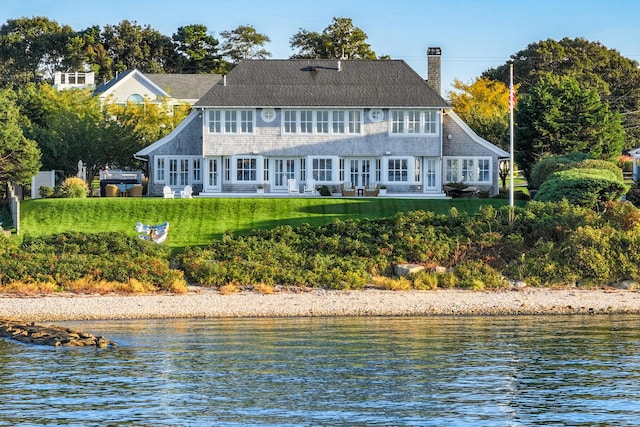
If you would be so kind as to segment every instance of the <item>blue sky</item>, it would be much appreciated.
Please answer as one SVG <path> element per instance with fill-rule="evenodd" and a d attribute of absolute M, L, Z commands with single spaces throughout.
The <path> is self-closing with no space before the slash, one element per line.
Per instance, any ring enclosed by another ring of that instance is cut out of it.
<path fill-rule="evenodd" d="M 450 90 L 454 77 L 469 83 L 487 69 L 505 63 L 510 55 L 539 40 L 583 37 L 591 41 L 597 41 L 631 59 L 640 61 L 640 0 L 393 0 L 192 0 L 188 1 L 166 0 L 0 0 L 0 22 L 21 17 L 44 16 L 78 30 L 94 25 L 116 24 L 125 19 L 149 26 L 170 37 L 181 25 L 204 24 L 217 38 L 221 31 L 233 29 L 240 25 L 250 25 L 272 38 L 267 47 L 273 58 L 288 58 L 293 52 L 289 45 L 290 38 L 301 29 L 320 32 L 332 22 L 333 17 L 348 17 L 366 33 L 373 50 L 379 55 L 386 54 L 395 59 L 403 59 L 422 76 L 426 75 L 426 48 L 430 46 L 442 47 L 442 92 Z"/>

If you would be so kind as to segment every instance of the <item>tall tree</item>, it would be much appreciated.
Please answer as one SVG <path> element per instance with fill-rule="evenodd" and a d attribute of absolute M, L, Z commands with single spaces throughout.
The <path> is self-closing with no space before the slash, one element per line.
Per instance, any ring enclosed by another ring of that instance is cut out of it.
<path fill-rule="evenodd" d="M 257 32 L 254 27 L 246 25 L 247 26 L 240 26 L 233 30 L 221 32 L 221 36 L 225 38 L 222 48 L 223 53 L 231 63 L 236 64 L 243 59 L 264 59 L 271 56 L 271 53 L 264 48 L 265 43 L 270 42 L 270 38 Z"/>
<path fill-rule="evenodd" d="M 325 28 L 322 33 L 312 32 L 302 29 L 290 39 L 290 46 L 299 52 L 291 56 L 294 58 L 322 58 L 327 59 L 334 58 L 361 59 L 376 59 L 376 55 L 367 42 L 367 35 L 359 28 L 353 25 L 352 19 L 348 18 L 340 18 L 334 17 L 332 24 Z"/>
<path fill-rule="evenodd" d="M 209 34 L 206 25 L 195 24 L 177 28 L 179 29 L 172 36 L 177 51 L 181 56 L 180 68 L 182 73 L 207 73 L 218 72 L 224 68 L 219 51 L 219 42 L 214 36 Z"/>
<path fill-rule="evenodd" d="M 598 42 L 591 42 L 583 38 L 570 39 L 566 38 L 559 41 L 550 39 L 530 44 L 524 49 L 512 55 L 510 60 L 500 66 L 486 71 L 482 76 L 509 84 L 509 64 L 514 63 L 514 81 L 520 85 L 519 93 L 527 93 L 533 85 L 537 85 L 543 77 L 549 73 L 574 77 L 582 86 L 596 90 L 602 100 L 610 106 L 611 110 L 621 112 L 626 135 L 624 148 L 631 148 L 640 145 L 640 68 L 637 62 L 624 57 L 616 50 L 607 48 Z"/>
<path fill-rule="evenodd" d="M 44 17 L 10 19 L 0 27 L 0 61 L 4 66 L 2 79 L 4 84 L 21 84 L 38 81 L 44 78 L 50 78 L 54 72 L 58 70 L 66 52 L 66 47 L 68 40 L 74 33 L 70 26 L 60 26 L 57 22 Z"/>
<path fill-rule="evenodd" d="M 103 45 L 113 60 L 113 71 L 118 72 L 130 69 L 137 69 L 145 73 L 171 72 L 175 70 L 179 62 L 178 54 L 175 50 L 172 40 L 168 37 L 163 35 L 149 26 L 143 27 L 135 22 L 125 20 L 116 25 L 108 25 L 104 27 L 101 37 Z"/>
<path fill-rule="evenodd" d="M 25 184 L 29 183 L 39 170 L 41 153 L 35 141 L 28 139 L 24 134 L 20 123 L 24 120 L 17 105 L 15 104 L 16 94 L 8 89 L 0 89 L 0 184 L 5 184 L 10 181 Z"/>
<path fill-rule="evenodd" d="M 624 142 L 624 132 L 619 113 L 610 111 L 608 105 L 602 103 L 595 89 L 583 88 L 574 77 L 548 74 L 542 76 L 542 82 L 529 88 L 529 93 L 519 96 L 516 114 L 516 161 L 528 180 L 532 167 L 540 159 L 549 155 L 559 155 L 579 152 L 591 154 L 596 159 L 613 160 L 619 156 Z"/>
<path fill-rule="evenodd" d="M 509 149 L 509 89 L 504 83 L 480 77 L 470 84 L 466 84 L 456 79 L 453 85 L 455 90 L 448 93 L 449 98 L 457 114 L 481 137 L 507 150 Z"/>

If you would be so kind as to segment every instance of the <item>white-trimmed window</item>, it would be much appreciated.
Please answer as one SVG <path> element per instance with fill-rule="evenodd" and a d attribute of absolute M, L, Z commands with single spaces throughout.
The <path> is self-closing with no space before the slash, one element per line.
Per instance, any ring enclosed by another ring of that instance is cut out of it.
<path fill-rule="evenodd" d="M 202 158 L 193 156 L 156 156 L 154 162 L 155 167 L 153 179 L 155 183 L 161 183 L 173 186 L 179 186 L 189 185 L 202 182 Z"/>
<path fill-rule="evenodd" d="M 337 134 L 341 134 L 345 133 L 345 111 L 332 111 L 332 133 Z"/>
<path fill-rule="evenodd" d="M 356 110 L 348 111 L 348 126 L 347 130 L 349 134 L 359 134 L 361 130 L 361 126 L 362 116 L 361 111 Z"/>
<path fill-rule="evenodd" d="M 358 134 L 362 133 L 363 112 L 360 110 L 283 110 L 282 131 L 285 134 Z"/>
<path fill-rule="evenodd" d="M 325 134 L 329 133 L 329 111 L 325 110 L 315 111 L 316 115 L 316 133 L 321 134 Z"/>
<path fill-rule="evenodd" d="M 208 129 L 209 133 L 240 134 L 250 134 L 254 132 L 255 112 L 254 110 L 210 110 L 208 113 Z"/>
<path fill-rule="evenodd" d="M 387 165 L 387 182 L 408 182 L 409 173 L 408 166 L 408 158 L 389 158 Z"/>
<path fill-rule="evenodd" d="M 464 157 L 462 158 L 446 158 L 445 163 L 445 182 L 452 182 L 483 183 L 488 184 L 492 182 L 491 170 L 492 158 L 480 157 Z"/>
<path fill-rule="evenodd" d="M 165 180 L 165 175 L 166 171 L 165 166 L 165 158 L 163 157 L 156 157 L 155 179 L 156 182 L 164 182 Z"/>
<path fill-rule="evenodd" d="M 439 113 L 435 110 L 392 110 L 390 113 L 390 133 L 393 135 L 438 135 Z"/>
<path fill-rule="evenodd" d="M 313 133 L 313 111 L 307 110 L 303 110 L 299 112 L 300 116 L 300 133 Z"/>
<path fill-rule="evenodd" d="M 316 181 L 323 182 L 328 182 L 332 181 L 333 173 L 333 158 L 312 158 L 311 163 L 311 174 L 312 178 Z"/>
<path fill-rule="evenodd" d="M 257 180 L 257 159 L 254 157 L 250 158 L 237 158 L 235 163 L 236 167 L 236 180 L 244 182 Z"/>

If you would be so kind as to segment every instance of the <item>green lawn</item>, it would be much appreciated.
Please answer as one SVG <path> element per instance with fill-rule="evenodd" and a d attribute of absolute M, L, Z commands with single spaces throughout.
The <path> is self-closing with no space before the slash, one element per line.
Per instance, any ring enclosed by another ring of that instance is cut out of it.
<path fill-rule="evenodd" d="M 508 205 L 508 200 L 480 199 L 464 199 L 442 200 L 381 198 L 354 199 L 332 198 L 203 198 L 166 200 L 161 198 L 99 198 L 77 199 L 42 199 L 25 201 L 21 205 L 21 235 L 39 236 L 71 231 L 88 232 L 123 231 L 135 236 L 134 227 L 136 223 L 155 224 L 169 221 L 171 229 L 166 244 L 179 252 L 185 247 L 205 245 L 220 237 L 223 232 L 230 230 L 239 233 L 255 228 L 270 228 L 280 225 L 298 225 L 304 223 L 319 225 L 331 222 L 334 218 L 355 219 L 392 216 L 396 213 L 417 210 L 429 210 L 446 214 L 453 205 L 464 211 L 475 212 L 482 205 L 489 203 L 499 206 Z"/>

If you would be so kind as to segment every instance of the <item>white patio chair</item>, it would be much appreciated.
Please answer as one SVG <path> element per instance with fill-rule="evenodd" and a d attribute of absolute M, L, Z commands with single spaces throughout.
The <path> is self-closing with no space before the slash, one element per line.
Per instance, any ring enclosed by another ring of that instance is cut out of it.
<path fill-rule="evenodd" d="M 309 179 L 304 186 L 303 193 L 305 195 L 315 196 L 316 194 L 316 185 L 315 180 L 311 179 Z"/>
<path fill-rule="evenodd" d="M 165 185 L 163 188 L 163 198 L 168 199 L 173 199 L 174 197 L 174 193 L 172 189 L 168 186 Z"/>
<path fill-rule="evenodd" d="M 288 187 L 289 195 L 300 195 L 299 188 L 297 181 L 294 179 L 289 179 L 288 182 Z"/>
<path fill-rule="evenodd" d="M 180 197 L 183 198 L 192 198 L 192 186 L 190 185 L 186 185 L 183 190 L 180 191 Z"/>

